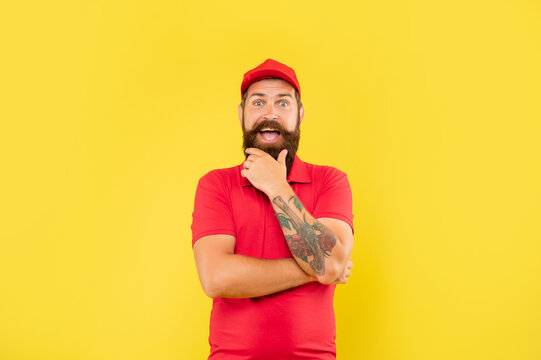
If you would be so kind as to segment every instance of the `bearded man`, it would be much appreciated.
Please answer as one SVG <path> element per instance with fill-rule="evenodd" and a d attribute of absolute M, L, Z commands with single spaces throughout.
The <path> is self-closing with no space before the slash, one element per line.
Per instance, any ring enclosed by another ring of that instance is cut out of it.
<path fill-rule="evenodd" d="M 192 243 L 198 275 L 204 292 L 213 299 L 209 333 L 210 352 L 209 359 L 336 359 L 333 299 L 336 284 L 346 284 L 353 265 L 350 260 L 353 244 L 353 220 L 351 190 L 346 174 L 335 168 L 303 162 L 297 154 L 304 109 L 300 97 L 300 86 L 294 70 L 286 65 L 268 58 L 261 64 L 245 73 L 241 85 L 242 100 L 237 110 L 243 132 L 245 160 L 235 167 L 212 170 L 200 179 L 196 191 L 192 227 Z"/>

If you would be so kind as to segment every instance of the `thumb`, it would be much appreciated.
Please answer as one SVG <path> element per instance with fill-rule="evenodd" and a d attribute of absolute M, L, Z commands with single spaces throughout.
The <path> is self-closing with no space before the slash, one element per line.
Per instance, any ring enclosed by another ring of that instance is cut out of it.
<path fill-rule="evenodd" d="M 284 165 L 285 165 L 285 162 L 288 151 L 286 148 L 279 153 L 278 158 L 277 160 L 279 164 Z"/>

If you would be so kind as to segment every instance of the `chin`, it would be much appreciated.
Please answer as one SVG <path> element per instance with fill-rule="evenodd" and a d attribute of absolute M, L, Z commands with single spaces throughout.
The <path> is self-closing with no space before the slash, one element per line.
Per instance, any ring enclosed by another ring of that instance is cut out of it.
<path fill-rule="evenodd" d="M 258 143 L 254 144 L 256 145 L 255 147 L 270 154 L 271 155 L 276 158 L 279 153 L 285 148 L 283 144 L 279 143 L 279 144 L 272 143 L 274 144 L 262 143 Z"/>
<path fill-rule="evenodd" d="M 281 143 L 256 143 L 256 146 L 261 149 L 264 150 L 268 149 L 271 150 L 281 150 L 285 148 L 284 144 L 280 142 Z"/>

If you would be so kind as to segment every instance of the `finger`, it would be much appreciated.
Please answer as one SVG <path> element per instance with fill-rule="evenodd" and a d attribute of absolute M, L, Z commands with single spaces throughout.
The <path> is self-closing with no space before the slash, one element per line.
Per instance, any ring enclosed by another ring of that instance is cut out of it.
<path fill-rule="evenodd" d="M 246 178 L 247 176 L 247 169 L 243 169 L 242 171 L 241 169 L 241 176 Z"/>
<path fill-rule="evenodd" d="M 283 149 L 279 154 L 277 160 L 279 164 L 284 165 L 285 165 L 285 162 L 288 151 L 287 149 Z"/>
<path fill-rule="evenodd" d="M 348 261 L 347 266 L 347 267 L 351 269 L 353 266 L 353 265 L 352 261 Z"/>
<path fill-rule="evenodd" d="M 244 168 L 247 169 L 250 167 L 251 163 L 251 161 L 248 161 L 248 160 L 244 162 L 243 165 Z"/>
<path fill-rule="evenodd" d="M 254 155 L 259 156 L 266 154 L 267 153 L 259 149 L 255 148 L 247 148 L 245 151 L 246 153 Z"/>

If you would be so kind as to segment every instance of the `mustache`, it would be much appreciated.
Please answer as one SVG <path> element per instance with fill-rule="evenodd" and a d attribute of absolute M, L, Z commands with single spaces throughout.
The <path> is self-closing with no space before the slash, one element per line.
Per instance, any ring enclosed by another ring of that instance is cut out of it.
<path fill-rule="evenodd" d="M 278 155 L 283 149 L 287 149 L 288 151 L 286 158 L 287 173 L 289 174 L 299 145 L 300 135 L 300 121 L 297 121 L 296 127 L 293 131 L 289 131 L 282 126 L 277 120 L 264 120 L 259 123 L 255 124 L 253 128 L 248 131 L 243 127 L 243 144 L 244 150 L 251 147 L 259 148 L 261 150 L 265 151 L 275 159 L 277 159 Z M 280 132 L 282 138 L 279 144 L 270 144 L 260 143 L 258 138 L 260 130 L 266 127 L 268 127 Z M 244 153 L 247 158 L 248 154 Z"/>
<path fill-rule="evenodd" d="M 284 128 L 278 121 L 268 120 L 264 120 L 254 126 L 254 128 L 247 132 L 251 134 L 258 133 L 264 128 L 268 127 L 274 129 L 278 131 L 282 134 L 292 134 L 295 132 L 291 132 Z"/>

